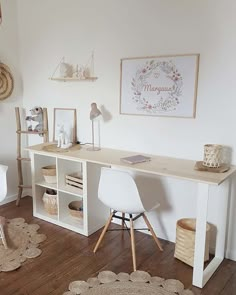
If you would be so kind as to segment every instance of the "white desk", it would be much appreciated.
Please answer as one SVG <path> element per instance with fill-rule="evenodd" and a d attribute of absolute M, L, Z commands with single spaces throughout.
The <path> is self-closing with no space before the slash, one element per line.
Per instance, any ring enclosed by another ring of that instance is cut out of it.
<path fill-rule="evenodd" d="M 236 171 L 236 167 L 232 166 L 230 170 L 224 173 L 203 172 L 194 170 L 195 161 L 189 160 L 172 158 L 153 155 L 146 155 L 151 157 L 151 161 L 149 162 L 132 165 L 126 164 L 120 161 L 120 158 L 137 154 L 137 153 L 104 148 L 102 150 L 94 152 L 88 151 L 84 147 L 79 150 L 71 151 L 60 153 L 53 153 L 42 150 L 44 144 L 33 146 L 27 149 L 34 155 L 54 156 L 58 159 L 76 161 L 80 161 L 89 164 L 89 163 L 98 164 L 98 166 L 111 166 L 124 167 L 129 169 L 161 176 L 171 177 L 196 182 L 198 183 L 197 209 L 196 218 L 196 229 L 195 254 L 193 272 L 193 285 L 202 288 L 206 283 L 218 267 L 224 258 L 225 252 L 226 225 L 227 221 L 228 189 L 230 176 Z M 218 197 L 216 198 L 221 212 L 220 217 L 216 225 L 217 231 L 215 256 L 204 271 L 205 236 L 209 195 L 209 188 L 213 185 L 218 186 Z M 221 196 L 223 192 L 225 195 Z M 31 167 L 34 169 L 34 165 Z"/>

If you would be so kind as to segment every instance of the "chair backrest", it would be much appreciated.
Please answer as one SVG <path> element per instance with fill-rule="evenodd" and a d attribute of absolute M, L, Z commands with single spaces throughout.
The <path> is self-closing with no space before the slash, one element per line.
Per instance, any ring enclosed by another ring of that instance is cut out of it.
<path fill-rule="evenodd" d="M 3 201 L 7 193 L 7 183 L 6 174 L 8 167 L 4 165 L 0 165 L 0 202 Z"/>
<path fill-rule="evenodd" d="M 138 213 L 145 212 L 136 184 L 131 174 L 127 171 L 115 170 L 115 169 L 103 167 L 101 170 L 101 175 L 99 185 L 98 194 L 98 198 L 106 205 L 112 209 L 120 212 L 129 213 Z"/>

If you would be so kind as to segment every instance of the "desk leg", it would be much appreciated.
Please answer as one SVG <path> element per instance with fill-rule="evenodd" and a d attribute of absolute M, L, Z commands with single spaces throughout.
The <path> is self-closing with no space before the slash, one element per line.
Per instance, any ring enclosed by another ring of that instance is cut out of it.
<path fill-rule="evenodd" d="M 226 181 L 218 187 L 218 191 L 216 195 L 214 195 L 214 201 L 217 205 L 216 211 L 218 209 L 221 215 L 216 225 L 217 229 L 216 244 L 215 256 L 213 260 L 209 263 L 204 271 L 204 257 L 206 233 L 207 211 L 208 207 L 209 193 L 209 185 L 200 183 L 198 185 L 197 213 L 196 229 L 195 248 L 195 252 L 193 274 L 193 285 L 202 288 L 207 282 L 219 266 L 224 259 L 225 251 L 225 245 L 226 231 L 227 219 L 228 197 L 229 182 Z"/>
<path fill-rule="evenodd" d="M 209 194 L 209 185 L 200 183 L 198 185 L 197 212 L 196 223 L 195 250 L 194 260 L 193 275 L 193 285 L 197 286 L 198 287 L 203 287 L 203 278 L 204 258 L 205 248 L 206 230 L 207 214 Z"/>
<path fill-rule="evenodd" d="M 217 196 L 218 200 L 217 199 L 218 205 L 218 211 L 220 214 L 220 218 L 218 218 L 217 227 L 216 246 L 215 253 L 215 257 L 224 259 L 225 255 L 225 251 L 226 233 L 227 224 L 228 218 L 227 220 L 228 214 L 228 205 L 229 193 L 230 181 L 228 178 L 226 181 L 221 184 L 218 188 L 218 192 Z"/>

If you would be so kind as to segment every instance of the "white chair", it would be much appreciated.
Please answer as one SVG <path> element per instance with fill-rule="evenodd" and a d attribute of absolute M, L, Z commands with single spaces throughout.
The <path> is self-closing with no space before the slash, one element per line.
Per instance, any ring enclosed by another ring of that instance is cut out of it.
<path fill-rule="evenodd" d="M 6 196 L 7 192 L 7 183 L 6 174 L 8 167 L 3 165 L 0 165 L 0 202 L 4 200 Z M 4 232 L 5 218 L 5 217 L 0 216 L 0 239 L 2 239 L 3 244 L 6 250 L 8 248 Z"/>
<path fill-rule="evenodd" d="M 140 217 L 144 217 L 143 218 L 155 241 L 160 250 L 163 251 L 162 247 L 152 227 L 145 214 L 146 211 L 150 211 L 158 207 L 160 203 L 156 202 L 152 208 L 144 208 L 137 186 L 134 179 L 131 174 L 127 171 L 116 170 L 111 168 L 107 168 L 103 167 L 101 170 L 101 173 L 98 191 L 98 198 L 106 205 L 113 210 L 96 244 L 94 249 L 94 253 L 96 252 L 113 218 L 117 218 L 122 220 L 122 230 L 126 220 L 130 222 L 131 247 L 132 251 L 133 267 L 134 271 L 136 271 L 136 257 L 135 246 L 134 227 L 133 222 Z M 122 213 L 122 217 L 116 215 L 117 211 Z M 129 214 L 129 218 L 125 218 L 125 214 Z M 134 213 L 136 216 L 132 217 Z"/>

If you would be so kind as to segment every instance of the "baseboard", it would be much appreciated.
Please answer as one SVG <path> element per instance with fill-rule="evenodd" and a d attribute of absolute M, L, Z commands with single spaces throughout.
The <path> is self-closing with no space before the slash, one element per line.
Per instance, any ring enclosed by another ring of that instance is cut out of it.
<path fill-rule="evenodd" d="M 11 196 L 7 196 L 1 203 L 0 201 L 0 205 L 3 205 L 11 202 L 16 200 L 17 198 L 17 194 Z"/>
<path fill-rule="evenodd" d="M 0 206 L 11 202 L 16 201 L 17 198 L 17 194 L 11 196 L 7 196 L 4 200 L 5 201 L 0 202 Z M 25 194 L 27 195 L 24 195 L 20 198 L 24 198 L 25 196 L 29 196 L 29 194 Z"/>
<path fill-rule="evenodd" d="M 226 253 L 226 258 L 231 260 L 236 261 L 236 251 L 227 250 Z"/>

